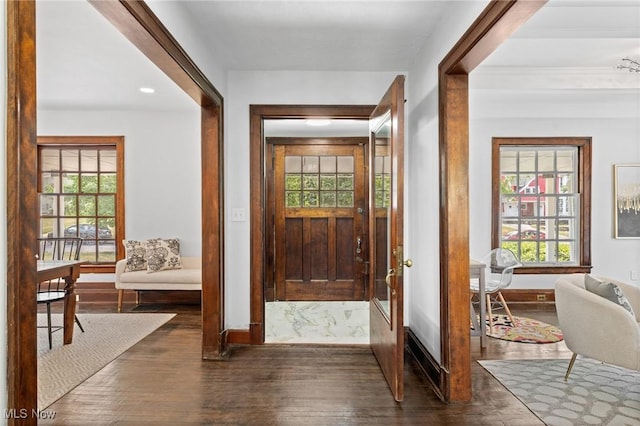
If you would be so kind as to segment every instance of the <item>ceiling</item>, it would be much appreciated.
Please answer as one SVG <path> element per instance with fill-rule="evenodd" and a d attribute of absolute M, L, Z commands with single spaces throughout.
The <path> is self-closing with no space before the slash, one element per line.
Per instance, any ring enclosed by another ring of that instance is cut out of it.
<path fill-rule="evenodd" d="M 193 29 L 226 70 L 404 71 L 409 69 L 419 49 L 448 8 L 458 2 L 429 0 L 309 1 L 252 1 L 184 0 L 179 5 L 191 19 Z M 552 0 L 485 61 L 473 75 L 474 87 L 505 90 L 560 89 L 637 90 L 640 96 L 640 74 L 627 73 L 615 69 L 621 58 L 629 56 L 640 60 L 640 0 L 614 1 Z M 195 104 L 120 34 L 87 2 L 81 0 L 63 1 L 45 0 L 37 2 L 38 107 L 45 109 L 163 109 L 170 110 L 195 108 Z M 153 86 L 157 92 L 148 96 L 137 91 L 140 86 Z"/>
<path fill-rule="evenodd" d="M 430 0 L 426 1 L 375 0 L 363 1 L 297 1 L 185 1 L 183 6 L 195 23 L 201 35 L 227 68 L 235 70 L 303 70 L 336 71 L 398 71 L 407 70 L 434 27 L 447 9 L 451 6 L 451 2 Z"/>
<path fill-rule="evenodd" d="M 193 101 L 140 52 L 85 0 L 61 1 L 49 0 L 36 2 L 36 36 L 38 109 L 115 110 L 162 109 L 162 105 L 167 105 L 174 109 L 186 109 L 192 107 Z M 139 88 L 144 86 L 156 87 L 156 94 L 148 95 L 140 92 Z M 126 70 L 122 64 L 127 64 Z"/>
<path fill-rule="evenodd" d="M 472 73 L 477 89 L 500 89 L 521 90 L 526 89 L 567 90 L 636 89 L 640 89 L 640 74 L 623 71 L 616 68 L 621 62 L 621 58 L 630 57 L 640 61 L 640 1 L 601 1 L 551 0 L 505 42 Z"/>
<path fill-rule="evenodd" d="M 484 66 L 563 67 L 581 68 L 601 67 L 613 69 L 622 57 L 630 55 L 640 57 L 640 2 L 636 0 L 626 1 L 599 1 L 551 0 L 500 47 L 497 52 L 484 62 Z"/>

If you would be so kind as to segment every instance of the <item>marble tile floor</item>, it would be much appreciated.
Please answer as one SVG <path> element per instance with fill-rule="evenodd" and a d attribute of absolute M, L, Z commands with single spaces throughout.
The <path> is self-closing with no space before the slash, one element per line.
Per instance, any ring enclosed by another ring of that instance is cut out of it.
<path fill-rule="evenodd" d="M 267 302 L 265 308 L 265 326 L 266 330 L 265 343 L 331 344 L 337 345 L 354 344 L 369 345 L 369 301 L 307 302 L 278 302 Z"/>

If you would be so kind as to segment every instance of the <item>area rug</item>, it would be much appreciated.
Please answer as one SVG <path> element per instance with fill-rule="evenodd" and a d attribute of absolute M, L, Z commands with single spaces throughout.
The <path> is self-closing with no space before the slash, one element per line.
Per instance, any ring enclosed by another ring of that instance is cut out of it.
<path fill-rule="evenodd" d="M 540 321 L 525 317 L 513 316 L 516 325 L 511 323 L 508 316 L 504 315 L 496 315 L 494 318 L 494 324 L 492 329 L 489 328 L 489 323 L 487 320 L 487 336 L 499 339 L 523 343 L 533 343 L 538 344 L 551 343 L 555 343 L 563 340 L 563 335 L 561 330 L 557 327 Z"/>
<path fill-rule="evenodd" d="M 47 332 L 46 328 L 38 328 L 38 409 L 42 410 L 90 377 L 135 344 L 175 316 L 174 314 L 148 313 L 122 314 L 78 314 L 79 319 L 85 330 L 84 334 L 75 326 L 73 343 L 69 345 L 62 345 L 63 330 L 53 333 L 53 348 L 49 351 Z M 53 314 L 52 324 L 62 324 L 62 314 Z M 46 314 L 38 314 L 38 325 L 46 325 Z"/>
<path fill-rule="evenodd" d="M 505 360 L 483 360 L 477 361 L 546 424 L 550 426 L 593 425 L 640 425 L 640 373 L 638 372 L 606 364 L 587 358 L 578 357 L 567 382 L 563 380 L 569 363 L 569 359 Z"/>

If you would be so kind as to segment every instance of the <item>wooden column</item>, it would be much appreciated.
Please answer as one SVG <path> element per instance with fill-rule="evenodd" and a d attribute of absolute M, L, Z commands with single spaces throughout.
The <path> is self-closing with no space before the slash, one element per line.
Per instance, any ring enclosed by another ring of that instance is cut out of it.
<path fill-rule="evenodd" d="M 471 401 L 470 327 L 469 296 L 469 199 L 468 152 L 469 148 L 468 85 L 468 74 L 475 68 L 515 31 L 545 4 L 547 0 L 492 0 L 442 61 L 439 66 L 440 223 L 440 269 L 442 366 L 445 372 L 440 391 L 447 402 Z"/>
<path fill-rule="evenodd" d="M 37 362 L 36 317 L 36 266 L 35 255 L 38 251 L 36 241 L 38 218 L 36 121 L 36 78 L 35 1 L 10 1 L 6 3 L 7 13 L 7 69 L 8 73 L 7 114 L 7 241 L 7 303 L 8 357 L 7 380 L 9 424 L 37 425 L 37 417 L 32 414 L 37 407 Z"/>
<path fill-rule="evenodd" d="M 202 354 L 203 359 L 220 359 L 226 355 L 226 341 L 227 333 L 224 326 L 224 234 L 224 216 L 223 177 L 222 114 L 222 107 L 214 106 L 203 106 L 201 110 L 202 130 L 201 139 L 202 143 L 201 156 L 202 180 L 202 311 L 203 331 Z"/>
<path fill-rule="evenodd" d="M 464 74 L 441 74 L 439 86 L 441 103 L 440 108 L 440 177 L 441 199 L 440 225 L 441 329 L 441 341 L 443 348 L 443 365 L 449 373 L 441 390 L 447 401 L 467 401 L 471 399 L 470 317 L 469 304 L 469 190 L 468 167 L 469 160 L 468 131 L 468 76 Z"/>

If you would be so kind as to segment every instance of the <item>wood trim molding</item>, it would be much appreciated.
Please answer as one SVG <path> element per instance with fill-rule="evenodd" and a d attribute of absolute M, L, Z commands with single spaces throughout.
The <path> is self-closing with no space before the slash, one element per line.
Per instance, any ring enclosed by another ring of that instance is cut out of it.
<path fill-rule="evenodd" d="M 411 360 L 416 363 L 424 375 L 430 382 L 435 393 L 442 401 L 444 398 L 440 391 L 446 376 L 444 371 L 439 364 L 422 344 L 418 337 L 413 332 L 409 327 L 405 327 L 405 351 L 409 356 Z"/>
<path fill-rule="evenodd" d="M 231 346 L 231 344 L 238 344 L 247 345 L 252 344 L 252 338 L 250 330 L 238 329 L 228 329 L 228 342 Z"/>
<path fill-rule="evenodd" d="M 470 341 L 468 297 L 469 267 L 469 205 L 468 146 L 469 142 L 468 93 L 468 74 L 541 7 L 545 4 L 547 0 L 492 0 L 485 9 L 440 63 L 439 68 L 439 128 L 440 164 L 440 248 L 441 348 L 443 369 L 447 372 L 439 390 L 447 402 L 470 401 L 472 397 L 471 384 Z"/>
<path fill-rule="evenodd" d="M 327 137 L 319 138 L 297 137 L 266 137 L 266 144 L 279 145 L 365 145 L 369 143 L 369 137 Z"/>
<path fill-rule="evenodd" d="M 505 289 L 500 291 L 508 304 L 515 303 L 551 303 L 555 302 L 555 293 L 554 289 Z"/>
<path fill-rule="evenodd" d="M 24 285 L 36 282 L 36 270 L 34 256 L 37 252 L 37 199 L 36 86 L 35 1 L 8 1 L 6 5 L 7 17 L 7 126 L 6 130 L 7 168 L 7 272 L 6 280 L 7 290 L 7 408 L 17 414 L 7 419 L 8 424 L 36 425 L 38 418 L 30 414 L 37 408 L 37 358 L 35 285 Z M 19 410 L 26 410 L 30 415 L 22 419 Z"/>
<path fill-rule="evenodd" d="M 250 326 L 251 344 L 259 345 L 264 343 L 264 311 L 265 291 L 264 287 L 266 268 L 266 221 L 265 214 L 266 210 L 265 171 L 265 140 L 263 130 L 263 123 L 264 119 L 319 118 L 368 119 L 375 106 L 365 105 L 250 105 L 250 242 Z"/>
<path fill-rule="evenodd" d="M 115 271 L 115 267 L 114 263 L 109 265 L 93 265 L 89 266 L 83 265 L 80 270 L 81 270 L 81 274 L 86 273 L 114 273 Z"/>
<path fill-rule="evenodd" d="M 366 116 L 368 120 L 369 115 L 375 107 L 370 105 L 274 105 L 257 104 L 249 106 L 252 113 L 259 115 L 265 119 L 301 119 L 322 118 L 345 119 L 362 119 Z"/>

